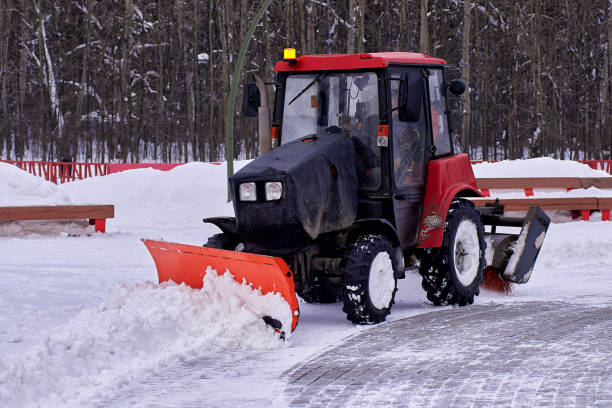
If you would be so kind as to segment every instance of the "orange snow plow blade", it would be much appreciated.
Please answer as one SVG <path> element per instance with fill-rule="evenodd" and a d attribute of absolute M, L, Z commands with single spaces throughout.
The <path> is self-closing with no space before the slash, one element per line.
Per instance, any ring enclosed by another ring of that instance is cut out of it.
<path fill-rule="evenodd" d="M 255 289 L 259 288 L 264 295 L 271 292 L 280 294 L 290 306 L 292 314 L 291 332 L 296 328 L 299 315 L 299 310 L 292 273 L 283 258 L 181 244 L 143 239 L 143 243 L 145 244 L 152 256 L 156 266 L 160 283 L 171 280 L 178 284 L 184 283 L 192 288 L 201 289 L 203 285 L 203 279 L 209 265 L 220 274 L 229 271 L 238 283 L 246 282 Z M 284 331 L 284 328 L 274 327 L 279 330 Z M 274 319 L 274 315 L 269 317 Z"/>

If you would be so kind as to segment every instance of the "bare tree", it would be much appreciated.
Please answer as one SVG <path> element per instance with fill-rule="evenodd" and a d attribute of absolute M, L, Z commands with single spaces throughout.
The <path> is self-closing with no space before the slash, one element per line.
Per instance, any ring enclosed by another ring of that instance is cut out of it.
<path fill-rule="evenodd" d="M 469 151 L 471 129 L 470 128 L 471 103 L 470 82 L 470 52 L 471 8 L 471 0 L 464 0 L 463 26 L 462 55 L 461 65 L 462 69 L 462 79 L 466 86 L 466 92 L 463 98 L 463 124 L 462 143 L 463 151 Z"/>
<path fill-rule="evenodd" d="M 420 7 L 420 44 L 419 48 L 420 52 L 425 53 L 429 53 L 430 46 L 429 41 L 429 35 L 428 12 L 428 0 L 421 0 Z"/>

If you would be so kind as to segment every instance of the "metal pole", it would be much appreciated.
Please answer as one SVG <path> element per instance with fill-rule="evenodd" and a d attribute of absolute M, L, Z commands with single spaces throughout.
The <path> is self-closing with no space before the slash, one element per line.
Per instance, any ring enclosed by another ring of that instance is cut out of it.
<path fill-rule="evenodd" d="M 231 191 L 229 183 L 229 179 L 233 174 L 233 159 L 234 153 L 233 144 L 234 116 L 235 100 L 238 84 L 243 66 L 248 46 L 255 30 L 268 6 L 271 4 L 272 0 L 265 0 L 257 12 L 251 23 L 245 38 L 243 38 L 237 61 L 234 68 L 234 72 L 231 79 L 231 86 L 230 93 L 227 104 L 225 122 L 226 144 L 227 175 L 228 181 L 228 202 L 231 201 Z"/>

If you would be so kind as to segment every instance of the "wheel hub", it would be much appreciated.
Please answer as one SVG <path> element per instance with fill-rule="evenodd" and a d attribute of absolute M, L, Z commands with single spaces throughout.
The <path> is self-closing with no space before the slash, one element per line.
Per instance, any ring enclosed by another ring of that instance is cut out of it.
<path fill-rule="evenodd" d="M 477 229 L 476 225 L 470 220 L 464 219 L 459 225 L 455 236 L 454 251 L 454 264 L 458 280 L 465 286 L 469 286 L 474 280 L 478 273 L 480 255 L 480 248 Z"/>
<path fill-rule="evenodd" d="M 387 252 L 379 252 L 372 262 L 370 269 L 368 287 L 370 300 L 377 309 L 381 309 L 389 307 L 391 301 L 393 296 L 393 292 L 395 288 L 395 281 L 393 267 L 391 259 Z"/>

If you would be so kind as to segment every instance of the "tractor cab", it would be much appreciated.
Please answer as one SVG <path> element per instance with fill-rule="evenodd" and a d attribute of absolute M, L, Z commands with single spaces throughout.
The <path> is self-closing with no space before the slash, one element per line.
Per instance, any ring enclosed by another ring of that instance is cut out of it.
<path fill-rule="evenodd" d="M 350 139 L 354 147 L 359 199 L 357 219 L 386 219 L 396 229 L 402 248 L 414 247 L 419 241 L 418 233 L 423 205 L 428 162 L 433 159 L 451 156 L 453 152 L 446 98 L 447 94 L 443 71 L 446 63 L 442 60 L 418 53 L 385 53 L 342 55 L 316 55 L 284 60 L 277 64 L 276 95 L 272 124 L 272 146 L 281 146 L 305 138 L 329 135 Z M 457 94 L 462 94 L 461 81 L 454 81 L 451 89 Z"/>

